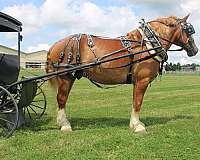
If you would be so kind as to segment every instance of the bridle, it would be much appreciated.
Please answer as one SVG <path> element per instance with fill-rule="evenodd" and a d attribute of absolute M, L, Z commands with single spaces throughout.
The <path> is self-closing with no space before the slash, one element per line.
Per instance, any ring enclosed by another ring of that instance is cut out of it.
<path fill-rule="evenodd" d="M 174 28 L 179 26 L 181 30 L 180 34 L 179 35 L 178 41 L 183 40 L 183 31 L 185 31 L 185 32 L 189 37 L 188 42 L 189 40 L 190 42 L 192 37 L 191 36 L 195 33 L 194 26 L 193 28 L 192 24 L 185 22 L 181 22 L 181 20 L 179 19 L 176 20 L 178 21 L 174 24 L 166 24 L 163 22 L 158 20 L 154 20 L 146 23 L 148 23 L 148 24 L 152 22 L 157 22 L 162 24 L 166 26 L 171 28 L 172 27 Z M 170 41 L 170 40 L 160 36 L 157 33 L 156 35 L 159 39 L 163 39 L 162 40 L 167 42 L 171 44 L 174 44 L 181 47 L 180 49 L 176 49 L 168 50 L 169 51 L 182 51 L 185 47 L 185 45 L 187 45 L 187 48 L 189 48 L 189 50 L 192 49 L 188 46 L 189 44 L 187 41 L 187 44 L 184 44 L 184 45 Z"/>

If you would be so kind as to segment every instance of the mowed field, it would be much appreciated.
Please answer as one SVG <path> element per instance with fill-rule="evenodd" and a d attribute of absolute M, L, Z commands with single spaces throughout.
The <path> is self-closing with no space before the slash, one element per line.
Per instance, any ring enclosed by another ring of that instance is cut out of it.
<path fill-rule="evenodd" d="M 47 109 L 44 116 L 39 120 L 27 124 L 24 128 L 16 130 L 10 139 L 0 139 L 0 160 L 63 160 L 72 159 L 76 160 L 81 159 L 85 160 L 108 159 L 114 160 L 139 159 L 153 159 L 188 159 L 200 159 L 200 75 L 164 75 L 161 80 L 158 78 L 153 82 L 146 93 L 141 112 L 141 121 L 146 124 L 147 134 L 141 135 L 136 134 L 129 129 L 129 122 L 132 103 L 132 85 L 123 85 L 113 89 L 105 90 L 100 89 L 91 84 L 87 79 L 82 79 L 76 82 L 73 88 L 68 101 L 68 115 L 74 131 L 69 133 L 61 133 L 57 126 L 56 121 L 57 112 L 56 95 L 55 91 L 50 88 L 47 82 L 43 87 L 47 97 Z"/>

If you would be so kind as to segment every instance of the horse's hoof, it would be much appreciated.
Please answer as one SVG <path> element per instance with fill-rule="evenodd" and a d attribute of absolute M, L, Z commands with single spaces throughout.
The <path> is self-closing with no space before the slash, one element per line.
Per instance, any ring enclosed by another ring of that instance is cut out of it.
<path fill-rule="evenodd" d="M 145 134 L 146 132 L 146 130 L 144 126 L 140 124 L 139 124 L 133 129 L 135 129 L 134 132 L 140 134 Z"/>
<path fill-rule="evenodd" d="M 66 132 L 71 132 L 72 130 L 72 128 L 68 126 L 62 126 L 61 129 L 61 131 Z"/>

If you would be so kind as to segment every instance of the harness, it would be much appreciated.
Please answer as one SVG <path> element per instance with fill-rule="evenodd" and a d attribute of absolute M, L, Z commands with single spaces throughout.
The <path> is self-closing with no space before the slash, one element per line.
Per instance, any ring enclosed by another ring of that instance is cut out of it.
<path fill-rule="evenodd" d="M 82 36 L 82 34 L 76 34 L 72 36 L 72 37 L 65 46 L 63 50 L 59 55 L 59 59 L 58 63 L 54 64 L 54 67 L 59 67 L 63 63 L 65 56 L 64 52 L 67 52 L 67 67 L 65 66 L 67 68 L 73 67 L 80 64 L 81 57 L 80 48 L 80 44 Z M 145 23 L 144 22 L 139 30 L 143 38 L 142 43 L 145 42 L 147 49 L 153 49 L 149 52 L 153 55 L 157 53 L 155 52 L 160 52 L 160 54 L 159 55 L 154 57 L 152 56 L 156 61 L 160 62 L 164 62 L 164 57 L 166 58 L 165 60 L 167 60 L 167 54 L 163 53 L 162 54 L 160 50 L 152 50 L 154 49 L 152 48 L 157 48 L 162 45 L 161 44 L 159 40 L 155 37 L 155 34 L 151 28 Z M 133 65 L 132 61 L 134 57 L 135 56 L 130 56 L 130 62 L 124 66 L 119 67 L 119 68 L 124 67 L 129 67 L 127 77 L 126 84 L 130 84 L 134 82 L 134 78 L 132 72 Z M 132 43 L 136 41 L 127 40 L 125 36 L 122 36 L 118 38 L 120 41 L 123 48 L 126 48 L 129 54 L 132 52 L 133 46 L 132 48 Z M 67 76 L 68 76 L 72 79 L 79 79 L 85 74 L 82 69 L 68 73 Z M 93 50 L 93 48 L 95 45 L 92 35 L 86 35 L 87 37 L 87 44 L 90 49 L 93 53 L 96 58 L 97 58 Z M 100 85 L 93 81 L 89 79 L 92 83 L 101 88 Z M 76 56 L 74 57 L 73 53 L 75 50 Z"/>
<path fill-rule="evenodd" d="M 127 39 L 123 36 L 116 39 L 120 41 L 123 48 L 113 52 L 105 55 L 101 57 L 97 57 L 93 48 L 95 45 L 92 35 L 86 35 L 87 37 L 87 44 L 89 48 L 92 52 L 96 58 L 96 60 L 92 63 L 91 67 L 93 65 L 100 65 L 102 61 L 103 62 L 105 61 L 104 59 L 121 52 L 127 52 L 128 50 L 128 54 L 124 57 L 129 57 L 131 61 L 127 64 L 116 68 L 129 67 L 127 76 L 127 80 L 126 83 L 129 84 L 133 82 L 134 80 L 133 76 L 132 71 L 133 64 L 147 60 L 152 58 L 160 64 L 159 73 L 160 74 L 162 74 L 163 66 L 164 62 L 166 62 L 168 58 L 167 52 L 166 51 L 162 45 L 161 40 L 161 39 L 174 44 L 174 43 L 159 36 L 159 34 L 154 31 L 149 23 L 142 20 L 140 23 L 141 25 L 138 30 L 141 35 L 142 39 L 141 41 L 136 41 L 131 39 Z M 59 59 L 59 63 L 56 68 L 62 67 L 62 66 L 66 68 L 79 66 L 83 65 L 80 63 L 81 57 L 80 48 L 80 44 L 82 36 L 82 34 L 76 34 L 69 40 L 64 49 L 60 54 Z M 68 73 L 66 74 L 71 76 L 71 78 L 76 79 L 80 79 L 83 75 L 84 73 L 82 68 L 79 69 Z M 132 44 L 133 42 L 138 43 L 140 43 L 141 47 L 144 43 L 147 48 L 146 50 L 139 52 L 134 53 L 132 51 L 134 48 Z M 188 23 L 187 23 L 182 26 L 188 35 L 192 35 L 195 32 L 192 25 Z M 134 55 L 136 54 L 147 52 L 150 54 L 149 55 L 138 60 L 133 61 Z M 67 65 L 62 65 L 62 63 L 59 67 L 59 64 L 63 62 L 66 50 L 67 50 L 67 64 L 65 63 Z M 114 57 L 113 59 L 109 59 L 108 61 L 111 61 L 115 59 Z M 95 85 L 99 86 L 99 85 L 92 81 Z M 73 53 L 77 53 L 74 56 Z M 116 57 L 117 60 L 120 57 Z M 162 22 L 157 21 L 161 24 Z M 175 26 L 171 26 L 169 27 L 173 27 Z"/>
<path fill-rule="evenodd" d="M 126 83 L 129 84 L 131 84 L 134 80 L 132 72 L 133 64 L 132 66 L 131 62 L 134 57 L 129 57 L 130 59 L 130 64 L 128 64 L 129 68 L 129 73 L 128 71 Z M 131 41 L 127 40 L 125 36 L 121 36 L 120 38 L 122 46 L 125 48 L 127 48 L 127 50 L 130 54 L 131 52 L 131 45 L 132 45 Z"/>
<path fill-rule="evenodd" d="M 82 34 L 74 34 L 65 45 L 63 49 L 64 50 L 59 53 L 59 57 L 58 62 L 57 62 L 52 65 L 56 68 L 59 68 L 63 62 L 65 57 L 65 53 L 67 53 L 67 66 L 64 68 L 70 68 L 74 66 L 74 64 L 79 65 L 80 63 L 81 58 L 80 49 L 80 44 L 82 36 Z M 67 77 L 68 76 L 72 79 L 80 79 L 82 76 L 83 72 L 82 70 L 79 70 L 75 71 L 67 73 Z M 73 52 L 77 53 L 75 54 L 77 55 L 73 55 Z M 65 78 L 65 75 L 62 77 Z"/>
<path fill-rule="evenodd" d="M 138 30 L 140 33 L 142 37 L 143 38 L 141 39 L 146 41 L 145 44 L 148 50 L 149 49 L 157 47 L 160 47 L 160 49 L 157 49 L 149 51 L 150 54 L 160 53 L 154 57 L 152 58 L 161 64 L 160 65 L 159 72 L 160 76 L 162 74 L 163 66 L 164 62 L 166 62 L 168 58 L 168 56 L 166 50 L 163 48 L 159 38 L 157 35 L 159 34 L 157 33 L 153 30 L 152 29 L 150 25 L 151 24 L 146 23 L 143 18 L 142 20 L 141 25 L 139 29 Z M 141 42 L 141 46 L 142 44 L 144 42 Z"/>
<path fill-rule="evenodd" d="M 127 48 L 128 53 L 131 53 L 131 49 L 132 43 L 130 40 L 126 39 L 126 37 L 125 36 L 121 36 L 120 38 L 119 36 L 119 39 L 123 48 Z M 134 57 L 129 57 L 130 59 L 130 64 L 127 65 L 127 67 L 129 67 L 128 71 L 129 71 L 127 75 L 127 79 L 126 82 L 127 84 L 131 84 L 133 81 L 132 69 L 133 65 L 132 66 L 131 62 Z M 93 50 L 91 49 L 93 48 L 95 44 L 91 35 L 87 35 L 87 44 L 88 46 L 91 50 L 95 56 L 97 58 Z M 90 79 L 89 80 L 98 87 L 101 88 L 105 88 L 105 87 L 103 87 L 99 84 L 98 84 Z M 106 90 L 108 88 L 114 88 L 112 87 L 106 87 Z"/>

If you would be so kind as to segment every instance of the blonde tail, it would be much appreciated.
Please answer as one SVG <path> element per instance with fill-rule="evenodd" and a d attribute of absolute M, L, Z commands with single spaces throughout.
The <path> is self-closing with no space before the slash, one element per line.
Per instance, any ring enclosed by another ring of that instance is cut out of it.
<path fill-rule="evenodd" d="M 50 58 L 48 58 L 49 54 L 50 56 L 50 51 L 47 53 L 47 65 L 45 69 L 47 74 L 48 73 L 55 72 L 55 70 L 53 66 L 51 60 L 50 62 Z M 58 86 L 58 77 L 56 76 L 57 77 L 50 78 L 48 81 L 50 85 L 53 89 L 57 90 Z"/>

